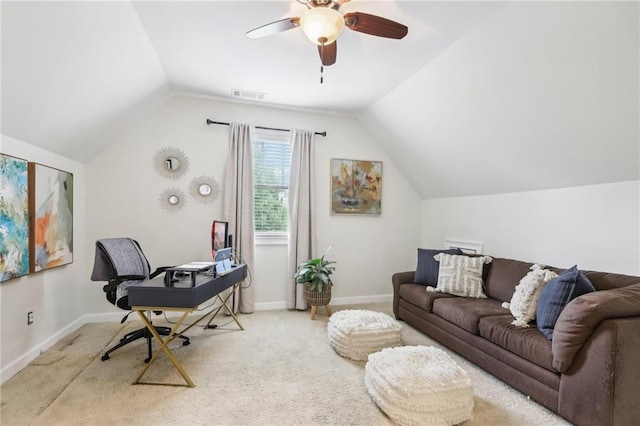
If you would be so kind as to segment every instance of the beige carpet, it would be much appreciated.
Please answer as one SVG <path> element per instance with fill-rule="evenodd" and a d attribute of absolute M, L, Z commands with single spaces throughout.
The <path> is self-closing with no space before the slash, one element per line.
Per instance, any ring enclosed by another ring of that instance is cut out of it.
<path fill-rule="evenodd" d="M 0 424 L 5 425 L 193 425 L 210 424 L 235 425 L 389 425 L 390 421 L 371 400 L 363 383 L 365 362 L 350 361 L 337 355 L 328 344 L 326 332 L 327 317 L 321 313 L 311 322 L 309 312 L 283 311 L 263 311 L 239 317 L 246 331 L 239 331 L 233 323 L 215 330 L 204 330 L 198 326 L 190 330 L 191 345 L 183 346 L 177 341 L 172 343 L 175 353 L 195 383 L 195 388 L 131 384 L 144 366 L 146 347 L 143 340 L 115 351 L 109 361 L 99 359 L 104 348 L 116 343 L 125 329 L 121 324 L 88 324 L 61 341 L 1 387 Z M 469 373 L 474 385 L 474 418 L 464 425 L 567 425 L 561 418 L 454 354 L 455 360 Z M 182 380 L 162 353 L 144 379 L 177 382 Z M 431 345 L 435 343 L 403 322 L 403 340 L 408 345 Z M 390 313 L 389 303 L 356 306 Z M 125 330 L 140 326 L 140 322 L 129 322 Z M 157 326 L 164 322 L 163 317 L 155 317 L 154 322 Z M 217 323 L 227 323 L 229 317 L 221 317 Z"/>

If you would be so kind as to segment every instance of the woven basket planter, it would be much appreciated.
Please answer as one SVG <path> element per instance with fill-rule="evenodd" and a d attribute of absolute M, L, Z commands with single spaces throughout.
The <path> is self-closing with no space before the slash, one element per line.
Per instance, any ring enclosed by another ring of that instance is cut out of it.
<path fill-rule="evenodd" d="M 310 284 L 305 284 L 305 297 L 308 303 L 312 306 L 321 306 L 328 305 L 331 299 L 331 285 L 326 285 L 323 292 L 314 291 L 310 290 Z"/>

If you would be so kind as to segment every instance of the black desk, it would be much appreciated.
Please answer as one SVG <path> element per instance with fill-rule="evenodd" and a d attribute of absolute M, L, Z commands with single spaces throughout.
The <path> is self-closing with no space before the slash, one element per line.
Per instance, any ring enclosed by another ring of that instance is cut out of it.
<path fill-rule="evenodd" d="M 145 306 L 191 308 L 197 307 L 204 302 L 241 281 L 247 277 L 246 265 L 242 264 L 233 268 L 229 273 L 216 277 L 203 274 L 196 275 L 196 282 L 194 287 L 190 279 L 176 282 L 169 286 L 165 284 L 162 274 L 153 280 L 149 280 L 137 285 L 128 286 L 128 298 L 130 306 Z"/>
<path fill-rule="evenodd" d="M 207 327 L 223 307 L 225 308 L 242 331 L 244 329 L 227 303 L 230 297 L 234 294 L 237 287 L 247 276 L 247 266 L 243 264 L 235 267 L 229 272 L 223 275 L 215 277 L 204 274 L 196 275 L 195 285 L 191 280 L 180 281 L 166 285 L 162 276 L 127 288 L 129 301 L 133 311 L 137 312 L 147 328 L 160 344 L 160 348 L 154 353 L 151 359 L 133 384 L 167 384 L 165 383 L 142 382 L 141 379 L 155 361 L 161 352 L 165 352 L 172 363 L 184 379 L 189 387 L 195 386 L 173 353 L 168 346 L 171 341 L 205 319 L 210 316 Z M 167 337 L 163 339 L 158 333 L 147 316 L 147 311 L 172 311 L 183 312 Z M 217 298 L 222 304 L 211 310 L 186 328 L 179 330 L 187 316 L 196 309 L 199 305 L 213 297 Z M 220 295 L 223 291 L 232 288 L 223 300 Z"/>

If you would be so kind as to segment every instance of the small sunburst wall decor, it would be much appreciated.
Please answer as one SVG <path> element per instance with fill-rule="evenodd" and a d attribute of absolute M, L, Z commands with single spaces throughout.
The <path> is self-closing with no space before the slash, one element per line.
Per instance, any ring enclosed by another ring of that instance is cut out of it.
<path fill-rule="evenodd" d="M 159 197 L 159 201 L 162 206 L 166 211 L 171 212 L 176 212 L 180 210 L 185 206 L 186 202 L 186 198 L 184 194 L 180 189 L 173 187 L 164 190 Z"/>
<path fill-rule="evenodd" d="M 177 179 L 185 175 L 189 168 L 189 159 L 181 149 L 169 146 L 159 149 L 153 159 L 154 167 L 158 173 L 164 177 L 172 179 Z"/>
<path fill-rule="evenodd" d="M 193 178 L 190 184 L 190 193 L 198 202 L 205 204 L 211 203 L 218 198 L 220 191 L 220 187 L 216 180 L 212 177 L 204 175 Z"/>

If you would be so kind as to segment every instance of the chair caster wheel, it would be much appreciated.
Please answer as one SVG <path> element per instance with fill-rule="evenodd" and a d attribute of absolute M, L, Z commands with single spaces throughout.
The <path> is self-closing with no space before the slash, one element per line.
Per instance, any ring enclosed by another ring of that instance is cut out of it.
<path fill-rule="evenodd" d="M 151 358 L 146 358 L 144 361 L 144 363 L 149 363 Z"/>
<path fill-rule="evenodd" d="M 188 340 L 184 340 L 183 342 L 183 346 L 185 346 L 190 345 L 190 341 Z"/>
<path fill-rule="evenodd" d="M 101 359 L 102 361 L 106 361 L 106 360 L 110 359 L 109 355 L 107 354 L 106 354 L 102 356 Z"/>

